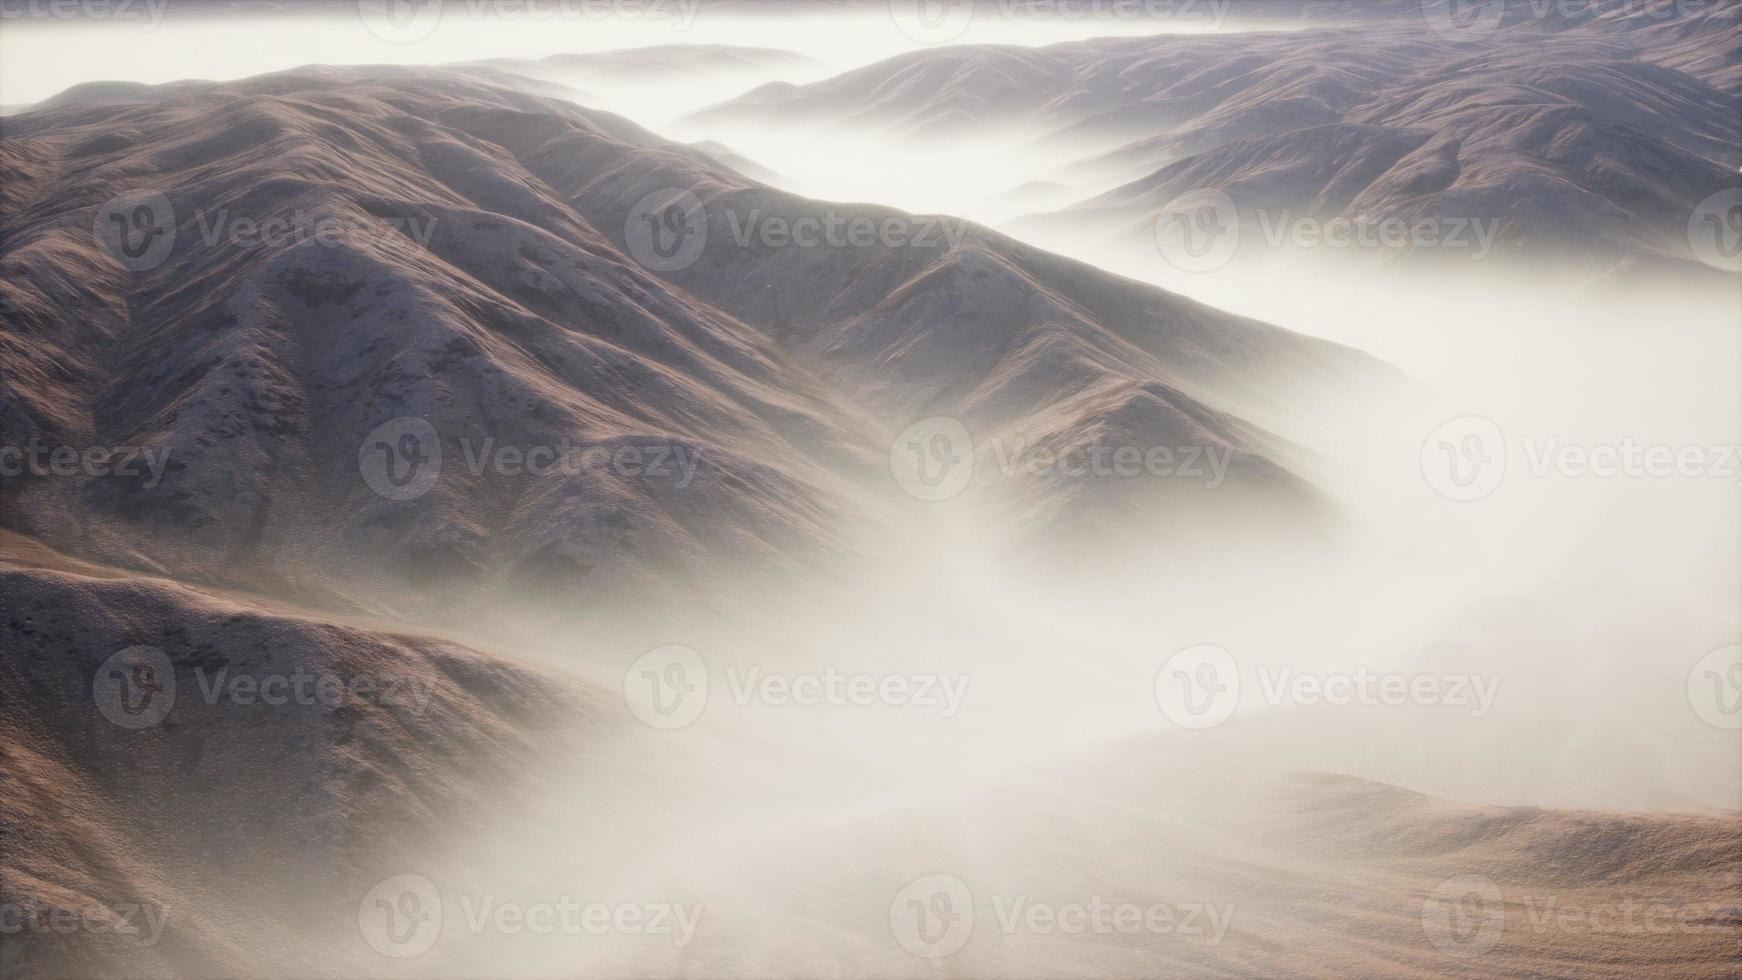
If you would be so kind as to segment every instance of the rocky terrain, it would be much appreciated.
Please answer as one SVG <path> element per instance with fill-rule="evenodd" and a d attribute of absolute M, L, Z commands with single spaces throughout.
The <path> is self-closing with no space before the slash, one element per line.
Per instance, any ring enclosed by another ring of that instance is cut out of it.
<path fill-rule="evenodd" d="M 75 92 L 5 125 L 3 429 L 7 446 L 135 447 L 163 470 L 9 479 L 0 506 L 4 524 L 85 556 L 196 581 L 241 585 L 336 606 L 397 609 L 431 595 L 467 603 L 530 589 L 595 604 L 614 591 L 677 596 L 731 568 L 789 575 L 848 556 L 876 517 L 863 498 L 888 496 L 887 457 L 893 433 L 925 415 L 952 415 L 985 436 L 1019 428 L 1047 439 L 1229 447 L 1238 455 L 1233 481 L 1285 505 L 1314 505 L 1315 492 L 1290 468 L 1308 456 L 1262 428 L 1330 392 L 1385 373 L 1370 359 L 1098 272 L 970 226 L 952 241 L 939 222 L 865 206 L 850 215 L 917 229 L 901 242 L 803 248 L 765 236 L 764 227 L 824 216 L 825 205 L 765 189 L 703 155 L 607 117 L 449 72 L 416 73 L 318 69 L 221 85 Z M 635 241 L 650 194 L 691 193 L 702 247 L 681 267 L 659 271 L 635 259 Z M 120 263 L 92 233 L 140 189 L 158 191 L 170 213 L 159 253 Z M 388 487 L 369 473 L 416 477 L 403 447 L 427 463 L 428 485 Z M 524 456 L 543 448 L 543 477 L 527 476 Z"/>
<path fill-rule="evenodd" d="M 622 723 L 620 706 L 583 684 L 428 636 L 340 622 L 255 595 L 203 589 L 72 559 L 17 534 L 0 532 L 0 785 L 1 894 L 8 910 L 4 976 L 201 976 L 286 974 L 314 968 L 313 937 L 352 926 L 353 908 L 330 907 L 321 896 L 365 890 L 387 872 L 445 840 L 476 831 L 525 804 L 538 756 Z M 75 913 L 86 926 L 68 931 L 47 917 L 57 908 Z"/>
<path fill-rule="evenodd" d="M 1654 551 L 1622 570 L 1627 600 L 1602 610 L 1556 562 L 1471 586 L 1497 564 L 1439 564 L 1428 535 L 1353 552 L 1351 467 L 1321 450 L 1411 382 L 1363 352 L 1212 308 L 954 217 L 796 196 L 731 141 L 682 144 L 585 103 L 594 90 L 723 85 L 818 63 L 774 48 L 689 46 L 424 67 L 312 67 L 229 82 L 90 82 L 0 122 L 0 980 L 76 977 L 1263 976 L 1735 976 L 1742 919 L 1742 820 L 1720 784 L 1733 733 L 1690 707 L 1681 644 L 1730 628 L 1676 580 L 1673 609 L 1633 594 L 1643 569 L 1700 567 Z M 702 114 L 697 122 L 853 133 L 914 145 L 1010 136 L 1071 166 L 986 190 L 1048 222 L 1153 249 L 1157 217 L 1191 194 L 1227 194 L 1243 215 L 1484 216 L 1508 259 L 1574 254 L 1590 269 L 1691 269 L 1686 216 L 1742 165 L 1736 8 L 1671 21 L 1508 14 L 1489 41 L 1436 36 L 1414 1 L 1236 0 L 1233 16 L 1290 33 L 924 49 L 812 84 L 767 86 Z M 1492 718 L 1451 705 L 1272 705 L 1199 730 L 1175 729 L 1155 667 L 1164 651 L 1227 636 L 1302 673 L 1369 654 L 1421 678 L 1479 665 L 1510 700 Z M 511 923 L 515 911 L 571 901 L 682 902 L 699 916 L 677 944 L 623 928 L 552 935 Z M 823 671 L 873 682 L 875 704 L 781 700 Z M 885 685 L 941 675 L 963 698 L 941 717 Z M 640 682 L 694 705 L 693 726 L 663 724 L 636 695 Z M 704 672 L 644 669 L 645 657 L 686 643 Z M 1608 675 L 1639 647 L 1663 670 Z M 1650 689 L 1619 704 L 1607 684 Z M 776 685 L 740 688 L 740 667 Z"/>
<path fill-rule="evenodd" d="M 1037 48 L 964 45 L 916 51 L 806 85 L 772 83 L 702 112 L 691 120 L 701 131 L 753 125 L 875 134 L 886 140 L 958 144 L 1021 138 L 1038 159 L 1069 159 L 1042 173 L 1016 172 L 1073 187 L 1078 200 L 1010 224 L 1023 238 L 1061 230 L 1153 249 L 1158 219 L 1198 204 L 1208 191 L 1227 196 L 1225 222 L 1239 217 L 1242 240 L 1257 239 L 1265 222 L 1481 222 L 1496 240 L 1482 252 L 1529 260 L 1569 260 L 1590 268 L 1702 269 L 1689 238 L 1689 221 L 1712 196 L 1742 186 L 1742 114 L 1735 53 L 1742 45 L 1742 11 L 1732 5 L 1700 5 L 1688 12 L 1582 4 L 1572 15 L 1516 3 L 1492 24 L 1477 19 L 1469 30 L 1432 29 L 1438 9 L 1417 4 L 1325 5 L 1253 4 L 1235 5 L 1230 15 L 1290 26 L 1272 33 L 1096 39 Z M 1437 241 L 1385 251 L 1469 258 L 1478 245 Z"/>

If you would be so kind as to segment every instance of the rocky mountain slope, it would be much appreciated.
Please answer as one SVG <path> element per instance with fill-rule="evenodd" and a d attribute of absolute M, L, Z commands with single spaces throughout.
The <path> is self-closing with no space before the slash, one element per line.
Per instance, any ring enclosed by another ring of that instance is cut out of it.
<path fill-rule="evenodd" d="M 1533 259 L 1571 257 L 1595 265 L 1700 268 L 1688 226 L 1703 203 L 1742 184 L 1742 106 L 1733 62 L 1742 37 L 1742 9 L 1707 4 L 1687 13 L 1585 5 L 1572 15 L 1515 5 L 1491 26 L 1434 30 L 1419 4 L 1377 5 L 1363 13 L 1296 10 L 1306 23 L 1272 33 L 1098 39 L 1034 48 L 969 45 L 912 52 L 805 86 L 770 84 L 698 114 L 697 126 L 810 126 L 909 141 L 1030 139 L 1034 150 L 1075 160 L 1040 176 L 1078 188 L 1079 203 L 1012 226 L 1026 235 L 1040 228 L 1083 229 L 1141 247 L 1174 202 L 1205 191 L 1226 194 L 1249 230 L 1262 220 L 1441 221 L 1478 221 L 1495 230 L 1499 252 Z M 1277 16 L 1288 4 L 1237 6 L 1233 12 Z M 1439 242 L 1408 250 L 1467 254 Z"/>
<path fill-rule="evenodd" d="M 1370 359 L 1098 272 L 978 229 L 862 206 L 837 208 L 765 189 L 690 148 L 664 142 L 620 119 L 500 87 L 458 71 L 313 69 L 219 85 L 185 83 L 166 90 L 80 90 L 6 124 L 0 343 L 0 440 L 9 446 L 138 448 L 161 472 L 29 469 L 0 496 L 0 522 L 76 553 L 196 581 L 237 584 L 337 607 L 396 608 L 433 596 L 558 595 L 587 605 L 613 592 L 682 595 L 737 568 L 784 576 L 840 561 L 876 521 L 862 498 L 890 495 L 886 471 L 891 434 L 923 415 L 954 415 L 985 436 L 1047 418 L 1049 432 L 1131 423 L 1118 437 L 1145 447 L 1187 440 L 1237 451 L 1236 477 L 1283 506 L 1317 503 L 1290 465 L 1307 458 L 1262 425 L 1382 370 Z M 702 246 L 676 268 L 641 242 L 651 194 L 690 193 Z M 802 248 L 765 231 L 833 210 L 909 234 Z"/>
<path fill-rule="evenodd" d="M 1 893 L 9 910 L 68 910 L 98 928 L 54 929 L 50 919 L 7 933 L 4 976 L 220 976 L 310 970 L 312 937 L 341 929 L 351 934 L 355 909 L 320 902 L 322 896 L 364 891 L 383 874 L 449 837 L 501 818 L 523 799 L 535 757 L 622 723 L 621 706 L 573 681 L 430 637 L 336 622 L 258 596 L 195 588 L 72 559 L 27 538 L 0 531 L 0 786 Z"/>

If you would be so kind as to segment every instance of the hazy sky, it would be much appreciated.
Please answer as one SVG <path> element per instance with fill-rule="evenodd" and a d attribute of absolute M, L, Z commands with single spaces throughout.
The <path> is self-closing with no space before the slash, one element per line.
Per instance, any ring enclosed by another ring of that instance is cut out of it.
<path fill-rule="evenodd" d="M 1038 45 L 1096 36 L 1202 31 L 1219 22 L 1211 15 L 1167 21 L 1097 18 L 1073 20 L 978 17 L 961 24 L 930 27 L 878 5 L 865 10 L 827 12 L 784 5 L 779 14 L 755 15 L 698 9 L 693 0 L 470 0 L 396 23 L 347 3 L 294 14 L 270 10 L 212 13 L 164 7 L 164 0 L 81 0 L 85 4 L 131 4 L 116 15 L 74 19 L 45 15 L 52 0 L 7 0 L 9 15 L 0 25 L 0 104 L 19 105 L 43 99 L 79 82 L 103 79 L 161 82 L 187 78 L 231 79 L 306 64 L 433 64 L 492 57 L 523 57 L 668 44 L 726 43 L 791 49 L 845 68 L 937 43 L 1004 43 Z M 621 13 L 624 3 L 646 7 L 637 17 Z"/>

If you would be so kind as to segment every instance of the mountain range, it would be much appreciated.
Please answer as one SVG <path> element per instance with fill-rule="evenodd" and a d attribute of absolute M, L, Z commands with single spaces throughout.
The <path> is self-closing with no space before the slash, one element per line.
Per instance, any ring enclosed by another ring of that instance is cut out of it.
<path fill-rule="evenodd" d="M 0 432 L 9 446 L 145 447 L 168 459 L 160 478 L 60 477 L 7 481 L 2 523 L 74 553 L 188 581 L 239 585 L 343 607 L 399 609 L 421 597 L 546 592 L 681 594 L 710 572 L 733 567 L 792 573 L 850 555 L 877 513 L 860 498 L 888 497 L 891 435 L 923 416 L 957 417 L 984 440 L 1010 431 L 1053 442 L 1226 447 L 1235 453 L 1228 498 L 1245 488 L 1287 507 L 1325 503 L 1293 466 L 1312 457 L 1264 427 L 1350 385 L 1390 377 L 1368 356 L 1209 309 L 967 225 L 953 240 L 806 248 L 741 239 L 745 223 L 823 219 L 832 207 L 758 186 L 698 151 L 661 140 L 624 120 L 490 84 L 457 71 L 314 69 L 235 82 L 133 92 L 77 91 L 5 124 L 4 307 L 9 327 L 0 356 Z M 682 189 L 706 208 L 705 245 L 683 269 L 651 270 L 633 257 L 637 202 Z M 92 235 L 105 207 L 140 188 L 159 189 L 173 218 L 158 265 L 129 270 Z M 372 434 L 406 419 L 439 462 L 439 478 L 413 500 L 383 497 L 359 471 Z M 494 462 L 502 447 L 521 453 L 542 447 L 664 461 L 665 479 L 577 464 L 534 480 Z M 870 206 L 839 207 L 852 217 L 919 227 L 924 219 Z"/>
<path fill-rule="evenodd" d="M 1278 32 L 1093 39 L 1041 47 L 962 45 L 910 52 L 810 84 L 770 83 L 690 117 L 704 131 L 750 126 L 869 133 L 886 140 L 953 145 L 1016 138 L 1041 159 L 1069 159 L 1035 176 L 1073 190 L 1075 202 L 1011 222 L 1022 238 L 1060 229 L 1153 249 L 1157 222 L 1206 194 L 1226 195 L 1251 238 L 1264 221 L 1479 222 L 1494 229 L 1497 251 L 1527 259 L 1565 259 L 1595 269 L 1700 269 L 1688 227 L 1704 203 L 1742 186 L 1742 94 L 1733 54 L 1742 44 L 1742 8 L 1705 4 L 1683 16 L 1627 16 L 1599 5 L 1581 5 L 1577 15 L 1537 16 L 1517 3 L 1488 32 L 1471 38 L 1432 29 L 1419 4 L 1377 4 Z M 1403 250 L 1468 256 L 1470 250 L 1436 242 Z M 1284 5 L 1234 7 L 1233 14 L 1281 11 Z M 1067 196 L 1057 189 L 1037 199 L 1044 208 Z"/>

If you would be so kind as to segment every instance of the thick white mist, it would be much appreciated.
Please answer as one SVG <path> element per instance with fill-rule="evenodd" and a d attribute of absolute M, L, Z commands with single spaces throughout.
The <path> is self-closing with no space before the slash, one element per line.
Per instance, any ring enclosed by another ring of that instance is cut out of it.
<path fill-rule="evenodd" d="M 1319 787 L 1294 796 L 1289 772 L 1345 773 L 1465 803 L 1680 812 L 1742 809 L 1737 733 L 1707 724 L 1688 701 L 1689 672 L 1707 652 L 1742 640 L 1742 498 L 1736 473 L 1693 479 L 1533 475 L 1525 444 L 1737 446 L 1742 437 L 1742 294 L 1726 291 L 1573 290 L 1482 266 L 1409 275 L 1344 256 L 1302 256 L 1196 276 L 1172 269 L 1158 251 L 1034 234 L 1029 241 L 1210 304 L 1371 352 L 1401 370 L 1397 390 L 1268 425 L 1323 457 L 1310 474 L 1348 520 L 1341 546 L 1311 555 L 1233 534 L 1221 551 L 1177 550 L 1156 532 L 1153 560 L 1089 562 L 1069 592 L 1036 586 L 1035 568 L 1000 563 L 996 545 L 1021 532 L 966 504 L 889 503 L 858 579 L 838 590 L 765 596 L 700 629 L 682 614 L 618 632 L 567 619 L 453 635 L 491 654 L 559 669 L 614 700 L 634 662 L 655 642 L 689 645 L 707 664 L 710 698 L 694 724 L 668 732 L 641 725 L 620 709 L 543 767 L 538 806 L 411 869 L 437 882 L 457 923 L 467 900 L 701 902 L 706 910 L 699 941 L 688 948 L 626 937 L 459 935 L 422 960 L 369 966 L 400 976 L 1129 975 L 1166 962 L 1190 976 L 1228 969 L 1198 942 L 1134 949 L 1030 936 L 980 942 L 948 969 L 908 955 L 890 939 L 890 897 L 915 877 L 947 871 L 981 891 L 1062 901 L 1232 902 L 1252 949 L 1298 948 L 1302 973 L 1319 967 L 1314 946 L 1401 935 L 1400 950 L 1424 945 L 1413 920 L 1445 865 L 1373 882 L 1339 877 L 1363 860 L 1417 861 L 1416 848 L 1324 853 L 1347 827 L 1300 839 L 1269 833 L 1276 812 L 1329 805 Z M 274 50 L 243 44 L 232 20 L 174 18 L 144 45 L 128 25 L 7 24 L 0 32 L 0 103 L 27 103 L 91 78 L 235 77 L 307 63 L 435 63 L 672 43 L 728 43 L 790 48 L 843 69 L 919 45 L 867 13 L 854 20 L 703 18 L 681 33 L 660 25 L 455 22 L 414 45 L 385 44 L 353 21 L 307 15 L 273 22 Z M 622 113 L 673 139 L 718 139 L 812 196 L 971 216 L 999 226 L 1025 211 L 1009 193 L 1034 181 L 1057 181 L 1099 147 L 1033 148 L 1034 133 L 1010 132 L 971 144 L 913 145 L 875 133 L 678 124 L 679 116 L 737 92 L 675 84 L 593 91 L 587 104 Z M 1265 704 L 1264 675 L 1283 669 L 1322 676 L 1354 670 L 1499 678 L 1489 707 Z M 897 705 L 795 706 L 735 697 L 749 671 L 793 677 L 827 669 L 849 674 L 951 677 L 967 684 L 958 711 Z M 1234 717 L 1211 731 L 1184 731 L 1158 706 L 1153 683 L 1172 653 L 1213 643 L 1237 658 L 1244 692 Z M 1423 473 L 1422 450 L 1442 422 L 1475 415 L 1507 437 L 1507 477 L 1481 500 L 1448 500 Z M 1006 25 L 963 40 L 1062 41 L 1069 31 Z M 1327 817 L 1383 836 L 1392 800 Z M 1370 973 L 1397 972 L 1392 949 L 1374 939 Z M 340 942 L 352 947 L 350 896 L 339 896 Z M 1066 183 L 1060 205 L 1102 188 Z"/>

